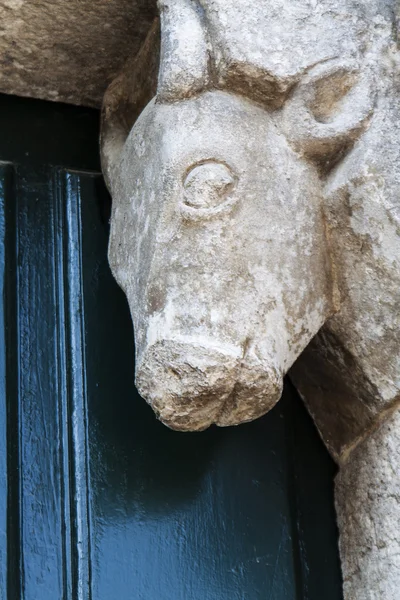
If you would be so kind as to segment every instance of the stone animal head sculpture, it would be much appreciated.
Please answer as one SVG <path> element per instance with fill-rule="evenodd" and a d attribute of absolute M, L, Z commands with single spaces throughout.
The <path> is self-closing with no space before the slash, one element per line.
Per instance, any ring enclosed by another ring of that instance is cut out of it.
<path fill-rule="evenodd" d="M 212 424 L 229 425 L 251 420 L 267 412 L 280 398 L 283 376 L 296 363 L 291 373 L 328 443 L 332 428 L 343 428 L 340 444 L 332 450 L 339 455 L 372 425 L 376 414 L 393 406 L 400 394 L 399 326 L 400 322 L 400 205 L 398 188 L 400 181 L 400 138 L 398 60 L 395 31 L 395 3 L 384 0 L 366 3 L 350 0 L 263 0 L 255 4 L 239 0 L 164 0 L 159 3 L 161 19 L 161 51 L 158 21 L 154 24 L 140 52 L 108 90 L 103 107 L 102 161 L 113 199 L 109 260 L 114 274 L 128 298 L 134 323 L 136 346 L 136 381 L 139 390 L 166 425 L 179 430 L 201 430 Z"/>

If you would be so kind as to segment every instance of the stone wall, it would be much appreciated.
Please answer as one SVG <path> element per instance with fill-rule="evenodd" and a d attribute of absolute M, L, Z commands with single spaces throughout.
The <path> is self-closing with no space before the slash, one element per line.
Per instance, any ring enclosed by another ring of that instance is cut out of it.
<path fill-rule="evenodd" d="M 54 0 L 3 0 L 0 4 L 0 92 L 96 107 L 100 107 L 105 89 L 114 78 L 127 58 L 135 54 L 138 50 L 156 13 L 156 0 Z"/>

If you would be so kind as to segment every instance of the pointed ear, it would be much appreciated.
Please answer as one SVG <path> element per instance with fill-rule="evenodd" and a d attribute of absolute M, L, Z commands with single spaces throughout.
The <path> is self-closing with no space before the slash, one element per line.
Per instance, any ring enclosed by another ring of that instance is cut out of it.
<path fill-rule="evenodd" d="M 158 0 L 161 22 L 161 56 L 157 95 L 159 101 L 168 102 L 194 95 L 209 87 L 209 53 L 207 33 L 201 6 L 197 0 Z"/>
<path fill-rule="evenodd" d="M 327 170 L 350 148 L 366 128 L 373 111 L 375 98 L 373 76 L 369 69 L 362 69 L 356 61 L 332 60 L 314 67 L 298 85 L 283 109 L 283 124 L 287 138 L 295 149 L 314 161 L 323 169 Z"/>
<path fill-rule="evenodd" d="M 138 54 L 133 58 L 128 60 L 119 76 L 113 81 L 107 90 L 103 102 L 101 120 L 100 148 L 102 167 L 108 189 L 112 190 L 115 171 L 120 159 L 120 155 L 127 137 L 134 123 L 144 108 L 156 94 L 160 51 L 160 31 L 159 20 L 158 17 L 153 23 L 145 40 Z"/>

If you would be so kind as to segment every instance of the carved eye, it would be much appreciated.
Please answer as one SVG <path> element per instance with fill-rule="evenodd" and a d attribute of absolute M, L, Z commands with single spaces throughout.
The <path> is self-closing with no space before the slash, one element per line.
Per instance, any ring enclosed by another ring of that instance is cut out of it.
<path fill-rule="evenodd" d="M 222 203 L 233 188 L 235 181 L 234 177 L 229 168 L 224 164 L 213 162 L 208 162 L 191 168 L 184 181 L 184 203 L 195 208 L 205 208 L 216 207 Z"/>
<path fill-rule="evenodd" d="M 224 163 L 211 160 L 194 165 L 186 174 L 183 181 L 183 198 L 181 208 L 183 215 L 191 219 L 206 219 L 224 213 L 232 207 L 235 202 L 230 195 L 236 184 L 237 179 L 232 170 Z"/>

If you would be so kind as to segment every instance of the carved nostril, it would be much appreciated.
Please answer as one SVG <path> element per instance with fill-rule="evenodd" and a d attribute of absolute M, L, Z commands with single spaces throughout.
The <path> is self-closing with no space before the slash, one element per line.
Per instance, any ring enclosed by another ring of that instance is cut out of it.
<path fill-rule="evenodd" d="M 183 202 L 188 206 L 200 209 L 205 209 L 216 208 L 224 202 L 234 187 L 235 183 L 235 178 L 229 167 L 222 163 L 211 161 L 197 165 L 191 169 L 184 179 L 184 195 Z"/>

